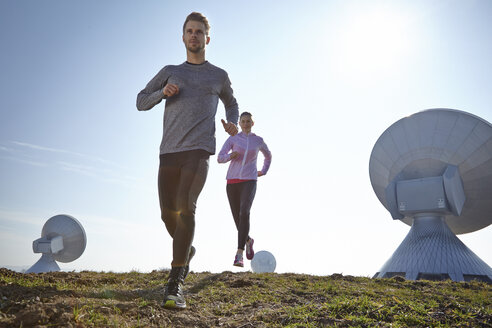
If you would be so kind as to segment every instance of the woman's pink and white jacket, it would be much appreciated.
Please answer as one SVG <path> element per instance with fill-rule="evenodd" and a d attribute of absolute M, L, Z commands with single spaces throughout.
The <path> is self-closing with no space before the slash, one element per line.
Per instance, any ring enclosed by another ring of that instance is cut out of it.
<path fill-rule="evenodd" d="M 219 153 L 217 159 L 219 163 L 224 163 L 231 161 L 227 174 L 226 179 L 257 180 L 258 175 L 257 164 L 257 160 L 258 152 L 261 151 L 264 156 L 264 160 L 263 167 L 261 171 L 264 176 L 267 173 L 271 163 L 272 155 L 262 138 L 252 133 L 246 134 L 241 132 L 233 136 L 231 136 L 227 139 Z M 239 153 L 239 156 L 231 160 L 230 153 L 235 151 Z"/>

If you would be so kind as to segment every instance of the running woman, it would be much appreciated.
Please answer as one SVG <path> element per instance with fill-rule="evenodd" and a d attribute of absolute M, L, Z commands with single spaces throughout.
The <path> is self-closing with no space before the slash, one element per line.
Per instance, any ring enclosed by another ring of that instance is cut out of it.
<path fill-rule="evenodd" d="M 239 124 L 242 132 L 227 139 L 217 157 L 219 163 L 231 162 L 226 176 L 227 182 L 226 190 L 231 210 L 238 233 L 238 245 L 233 266 L 244 267 L 243 254 L 246 245 L 246 256 L 248 260 L 253 259 L 254 255 L 253 245 L 255 241 L 249 236 L 250 224 L 250 211 L 256 192 L 257 178 L 266 175 L 269 169 L 271 163 L 272 155 L 263 139 L 251 132 L 252 127 L 254 123 L 251 112 L 244 112 L 240 115 Z M 262 152 L 264 159 L 263 167 L 261 171 L 257 171 L 257 160 L 258 152 Z"/>

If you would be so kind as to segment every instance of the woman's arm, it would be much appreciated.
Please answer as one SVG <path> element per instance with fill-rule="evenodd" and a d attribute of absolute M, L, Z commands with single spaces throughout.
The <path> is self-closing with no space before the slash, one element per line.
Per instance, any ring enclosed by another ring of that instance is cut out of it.
<path fill-rule="evenodd" d="M 259 149 L 261 151 L 264 156 L 264 161 L 263 166 L 261 171 L 259 171 L 258 176 L 266 175 L 266 174 L 268 171 L 271 163 L 272 157 L 272 155 L 268 147 L 264 141 L 263 141 Z"/>
<path fill-rule="evenodd" d="M 229 137 L 224 144 L 221 149 L 217 157 L 218 164 L 219 163 L 226 163 L 232 159 L 230 154 L 229 153 L 233 146 L 232 137 Z"/>

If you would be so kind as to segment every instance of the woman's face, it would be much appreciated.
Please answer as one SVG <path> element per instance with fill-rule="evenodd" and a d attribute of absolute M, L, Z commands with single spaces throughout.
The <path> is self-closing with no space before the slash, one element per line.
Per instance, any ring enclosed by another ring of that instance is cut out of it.
<path fill-rule="evenodd" d="M 252 120 L 251 116 L 247 115 L 243 115 L 240 119 L 239 124 L 241 128 L 242 132 L 247 133 L 251 132 L 251 129 L 254 124 L 253 120 Z"/>

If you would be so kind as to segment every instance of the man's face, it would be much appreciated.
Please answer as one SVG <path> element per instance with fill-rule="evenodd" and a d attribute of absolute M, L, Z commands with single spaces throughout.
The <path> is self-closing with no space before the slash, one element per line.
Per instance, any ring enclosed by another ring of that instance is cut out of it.
<path fill-rule="evenodd" d="M 205 26 L 203 23 L 196 21 L 188 21 L 185 26 L 183 37 L 183 41 L 187 50 L 193 53 L 198 53 L 204 50 L 206 45 L 210 42 L 210 37 L 206 35 L 205 30 Z"/>

